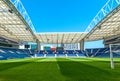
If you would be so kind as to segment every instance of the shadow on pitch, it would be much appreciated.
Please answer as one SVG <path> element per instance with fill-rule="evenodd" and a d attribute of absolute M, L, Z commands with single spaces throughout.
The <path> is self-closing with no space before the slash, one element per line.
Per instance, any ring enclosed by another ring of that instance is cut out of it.
<path fill-rule="evenodd" d="M 13 62 L 9 63 L 0 63 L 0 71 L 3 71 L 11 68 L 18 67 L 29 63 L 31 62 Z"/>
<path fill-rule="evenodd" d="M 0 63 L 0 71 L 2 71 L 12 68 L 22 66 L 28 64 L 37 62 L 38 60 L 42 60 L 44 58 L 40 59 L 31 59 L 33 60 L 30 59 L 26 60 L 22 60 L 18 62 L 10 62 L 4 63 Z"/>
<path fill-rule="evenodd" d="M 110 73 L 106 70 L 95 67 L 91 65 L 87 64 L 88 63 L 84 61 L 80 62 L 72 61 L 71 60 L 67 61 L 63 62 L 65 61 L 61 62 L 63 61 L 57 61 L 58 64 L 60 68 L 61 74 L 67 77 L 72 78 L 70 79 L 77 81 L 75 80 L 80 81 L 78 80 L 83 81 L 102 81 L 107 79 L 109 74 Z"/>

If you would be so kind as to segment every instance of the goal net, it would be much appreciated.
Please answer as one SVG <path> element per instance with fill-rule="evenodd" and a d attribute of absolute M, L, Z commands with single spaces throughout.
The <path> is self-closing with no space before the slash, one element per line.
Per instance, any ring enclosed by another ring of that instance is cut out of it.
<path fill-rule="evenodd" d="M 120 58 L 120 44 L 111 44 L 109 45 L 110 51 L 110 56 L 111 68 L 114 69 L 114 63 L 113 58 Z"/>

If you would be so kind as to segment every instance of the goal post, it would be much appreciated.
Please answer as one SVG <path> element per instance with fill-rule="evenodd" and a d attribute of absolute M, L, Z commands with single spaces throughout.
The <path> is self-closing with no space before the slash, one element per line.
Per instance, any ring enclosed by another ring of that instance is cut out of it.
<path fill-rule="evenodd" d="M 120 51 L 120 44 L 111 44 L 109 45 L 110 53 L 110 59 L 111 69 L 114 69 L 115 67 L 113 58 L 114 58 L 113 54 L 116 53 L 117 54 L 118 53 L 119 55 Z"/>

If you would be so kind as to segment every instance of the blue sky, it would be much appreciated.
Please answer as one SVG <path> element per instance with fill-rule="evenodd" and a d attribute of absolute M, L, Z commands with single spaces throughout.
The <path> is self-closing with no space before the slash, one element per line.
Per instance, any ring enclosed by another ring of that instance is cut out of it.
<path fill-rule="evenodd" d="M 108 0 L 29 0 L 21 0 L 31 19 L 34 25 L 37 32 L 81 32 L 79 31 L 84 32 L 84 31 L 90 22 L 93 18 L 106 2 Z"/>
<path fill-rule="evenodd" d="M 87 27 L 88 26 L 90 22 L 97 13 L 107 1 L 108 0 L 21 0 L 31 19 L 37 32 L 84 32 Z M 100 43 L 99 43 L 101 47 L 103 46 L 100 41 Z"/>

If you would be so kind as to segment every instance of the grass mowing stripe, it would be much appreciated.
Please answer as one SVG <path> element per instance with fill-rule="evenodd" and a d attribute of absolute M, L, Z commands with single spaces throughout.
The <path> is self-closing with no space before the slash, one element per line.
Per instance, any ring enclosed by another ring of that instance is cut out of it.
<path fill-rule="evenodd" d="M 106 68 L 104 69 L 110 69 L 110 62 L 105 60 L 104 62 L 103 58 L 101 61 L 99 57 L 99 60 L 95 60 L 95 58 L 91 59 L 93 58 L 88 59 L 90 58 L 83 58 L 87 60 L 88 61 L 81 61 L 81 59 L 80 59 L 76 61 L 76 59 L 70 58 L 66 58 L 69 60 L 77 62 L 84 64 L 86 64 L 90 66 L 96 67 L 100 69 Z M 101 67 L 97 67 L 100 65 L 101 65 Z M 93 63 L 94 63 L 94 64 L 93 65 Z M 103 65 L 104 65 L 104 66 L 103 67 Z"/>
<path fill-rule="evenodd" d="M 32 61 L 30 60 L 34 58 L 25 58 L 23 59 L 14 59 L 2 60 L 0 62 L 3 63 L 16 62 L 20 62 L 29 61 L 27 62 Z"/>
<path fill-rule="evenodd" d="M 62 74 L 73 79 L 75 81 L 119 81 L 120 78 L 119 77 L 118 73 L 117 73 L 110 69 L 111 68 L 106 67 L 106 62 L 104 63 L 105 62 L 91 61 L 90 62 L 88 61 L 83 62 L 85 61 L 74 61 L 66 58 L 65 61 L 66 59 L 69 61 L 61 62 L 63 61 L 58 62 L 61 69 Z M 120 70 L 116 71 L 118 72 Z M 115 76 L 112 75 L 116 74 L 115 75 Z M 116 79 L 115 77 L 116 75 Z"/>
<path fill-rule="evenodd" d="M 76 61 L 93 61 L 86 58 L 67 58 L 65 59 Z"/>
<path fill-rule="evenodd" d="M 101 60 L 99 59 L 101 58 L 82 58 L 43 58 L 31 58 L 31 59 L 27 61 L 13 62 L 5 63 L 7 62 L 1 63 L 0 61 L 0 80 L 5 81 L 120 81 L 120 76 L 119 78 L 120 72 L 120 67 L 118 67 L 113 70 L 112 71 L 109 67 L 109 59 L 108 61 L 104 61 L 105 58 Z M 27 60 L 25 59 L 20 59 L 23 60 Z M 23 64 L 26 63 L 28 64 Z M 94 60 L 96 59 L 96 61 Z M 3 64 L 5 65 L 2 65 Z"/>
<path fill-rule="evenodd" d="M 18 64 L 17 66 L 18 67 L 14 66 L 16 67 L 12 66 L 14 67 L 12 68 L 7 67 L 10 68 L 3 71 L 0 71 L 0 78 L 5 80 L 2 81 L 65 81 L 66 79 L 66 77 L 62 76 L 60 72 L 60 70 L 58 70 L 57 65 L 56 59 L 52 58 L 52 59 L 50 58 L 48 59 L 44 59 L 47 61 L 37 62 L 38 59 L 32 59 L 30 60 L 32 61 L 28 62 L 30 63 L 22 66 L 18 66 L 18 65 L 21 65 L 22 64 L 17 63 Z M 16 65 L 16 64 L 16 62 L 10 62 L 12 65 Z M 35 62 L 34 60 L 35 60 L 37 61 Z M 40 58 L 39 61 L 41 60 Z M 22 63 L 24 62 L 19 62 Z M 7 66 L 9 65 L 4 65 Z M 52 61 L 49 61 L 50 60 Z"/>
<path fill-rule="evenodd" d="M 32 61 L 32 63 L 37 61 L 35 60 L 38 60 L 38 59 L 36 59 L 30 58 L 32 59 L 21 59 L 21 62 L 19 58 L 19 61 L 16 61 L 12 62 L 14 61 L 10 62 L 12 61 L 8 62 L 4 62 L 0 63 L 0 68 L 1 66 L 0 71 L 2 71 L 10 69 L 19 67 L 24 66 L 27 64 L 30 64 Z M 42 60 L 43 59 L 39 59 L 39 60 Z M 15 59 L 14 58 L 14 60 L 15 60 Z"/>

